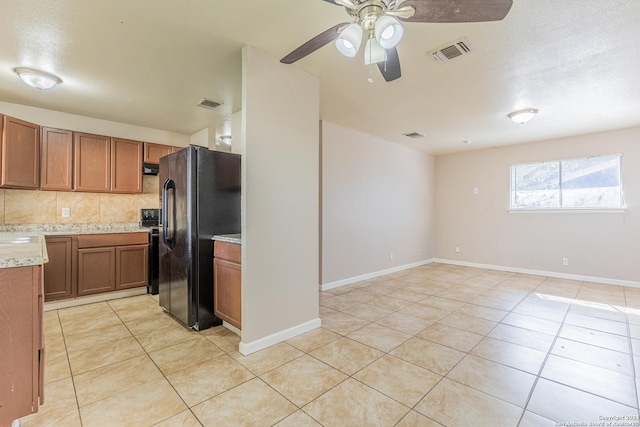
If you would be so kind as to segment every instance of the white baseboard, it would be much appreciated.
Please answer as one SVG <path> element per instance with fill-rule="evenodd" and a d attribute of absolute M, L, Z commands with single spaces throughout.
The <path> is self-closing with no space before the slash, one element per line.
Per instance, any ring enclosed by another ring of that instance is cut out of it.
<path fill-rule="evenodd" d="M 416 267 L 428 264 L 435 262 L 434 258 L 430 259 L 395 267 L 349 278 L 324 284 L 321 285 L 321 291 L 325 291 L 342 286 L 373 278 Z"/>
<path fill-rule="evenodd" d="M 284 341 L 288 339 L 301 334 L 320 327 L 321 323 L 320 317 L 284 330 L 275 333 L 251 342 L 246 343 L 242 341 L 239 344 L 239 352 L 245 356 Z"/>
<path fill-rule="evenodd" d="M 133 296 L 147 294 L 147 286 L 125 290 L 112 292 L 108 292 L 94 295 L 75 298 L 57 301 L 45 302 L 44 307 L 44 312 L 49 311 L 94 303 Z"/>
<path fill-rule="evenodd" d="M 237 335 L 241 337 L 241 330 L 232 325 L 227 322 L 223 320 L 222 325 L 223 326 L 233 332 Z"/>
<path fill-rule="evenodd" d="M 444 259 L 435 259 L 435 262 L 439 263 L 471 267 L 495 270 L 534 275 L 573 280 L 591 282 L 604 284 L 624 286 L 635 287 L 640 288 L 640 282 L 616 279 L 588 276 L 564 273 L 529 269 L 505 266 L 501 266 Z"/>

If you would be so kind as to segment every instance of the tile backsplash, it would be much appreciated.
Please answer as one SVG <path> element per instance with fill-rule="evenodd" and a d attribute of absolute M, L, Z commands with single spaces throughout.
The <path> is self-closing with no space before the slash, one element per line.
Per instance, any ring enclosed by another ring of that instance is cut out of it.
<path fill-rule="evenodd" d="M 143 178 L 143 194 L 113 194 L 30 190 L 0 189 L 0 224 L 34 224 L 111 223 L 138 222 L 140 218 L 140 208 L 159 208 L 159 176 L 145 176 Z M 71 215 L 67 218 L 62 218 L 62 208 L 69 208 Z"/>

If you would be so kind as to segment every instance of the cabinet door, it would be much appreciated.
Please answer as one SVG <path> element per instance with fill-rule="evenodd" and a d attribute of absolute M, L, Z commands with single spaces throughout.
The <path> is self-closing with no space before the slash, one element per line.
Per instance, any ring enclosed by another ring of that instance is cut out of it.
<path fill-rule="evenodd" d="M 109 137 L 82 133 L 74 133 L 74 187 L 76 191 L 101 192 L 110 192 L 111 155 L 111 142 Z"/>
<path fill-rule="evenodd" d="M 38 295 L 40 284 L 40 266 L 29 266 L 0 269 L 0 338 L 0 403 L 0 423 L 7 425 L 13 420 L 37 411 L 38 405 L 39 376 L 38 371 L 39 367 L 38 358 L 40 335 L 40 323 L 42 314 L 39 310 Z"/>
<path fill-rule="evenodd" d="M 214 258 L 214 312 L 216 316 L 241 330 L 241 265 L 216 258 Z"/>
<path fill-rule="evenodd" d="M 115 247 L 109 247 L 107 248 L 100 248 L 78 249 L 78 286 L 77 295 L 81 296 L 111 291 L 115 289 Z"/>
<path fill-rule="evenodd" d="M 134 141 L 117 138 L 112 138 L 111 145 L 111 191 L 118 193 L 142 193 L 142 174 L 143 152 L 143 143 L 138 141 Z"/>
<path fill-rule="evenodd" d="M 4 187 L 21 188 L 39 188 L 40 182 L 40 127 L 41 126 L 4 115 L 2 135 L 1 166 L 0 185 Z"/>
<path fill-rule="evenodd" d="M 44 190 L 55 190 L 72 191 L 73 163 L 73 139 L 71 131 L 44 127 L 42 129 L 41 156 L 41 183 L 40 188 Z"/>
<path fill-rule="evenodd" d="M 44 265 L 44 285 L 45 301 L 49 301 L 74 297 L 72 286 L 72 237 L 46 237 L 46 243 L 49 262 Z"/>
<path fill-rule="evenodd" d="M 126 246 L 116 247 L 116 289 L 124 289 L 136 287 L 147 286 L 148 276 L 148 245 L 135 245 L 133 246 Z"/>
<path fill-rule="evenodd" d="M 144 142 L 144 162 L 149 163 L 158 164 L 160 157 L 162 157 L 172 153 L 172 147 L 170 146 L 158 144 L 148 143 Z"/>

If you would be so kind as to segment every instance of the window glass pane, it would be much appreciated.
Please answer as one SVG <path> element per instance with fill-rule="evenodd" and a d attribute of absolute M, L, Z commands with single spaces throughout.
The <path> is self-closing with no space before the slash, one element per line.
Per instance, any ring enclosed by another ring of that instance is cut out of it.
<path fill-rule="evenodd" d="M 559 162 L 546 162 L 544 163 L 518 165 L 512 166 L 511 208 L 556 208 L 560 206 L 560 173 Z"/>
<path fill-rule="evenodd" d="M 620 156 L 615 156 L 603 156 L 562 161 L 562 206 L 568 208 L 621 208 L 620 161 Z"/>

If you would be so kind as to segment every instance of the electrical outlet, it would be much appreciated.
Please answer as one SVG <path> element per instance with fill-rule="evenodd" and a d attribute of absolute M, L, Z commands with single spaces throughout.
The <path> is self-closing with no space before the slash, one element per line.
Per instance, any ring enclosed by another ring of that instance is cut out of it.
<path fill-rule="evenodd" d="M 390 259 L 393 260 L 394 259 L 394 255 L 392 251 L 390 254 Z"/>
<path fill-rule="evenodd" d="M 64 218 L 69 218 L 70 216 L 70 208 L 62 208 L 61 212 L 61 216 Z"/>
<path fill-rule="evenodd" d="M 455 252 L 458 253 L 462 252 L 461 251 L 461 248 L 457 246 L 455 248 Z"/>
<path fill-rule="evenodd" d="M 474 195 L 478 195 L 479 193 L 479 189 L 478 187 L 474 187 L 473 189 L 473 193 Z"/>
<path fill-rule="evenodd" d="M 568 266 L 569 264 L 569 259 L 565 257 L 564 258 L 563 256 L 562 261 L 563 266 Z"/>

